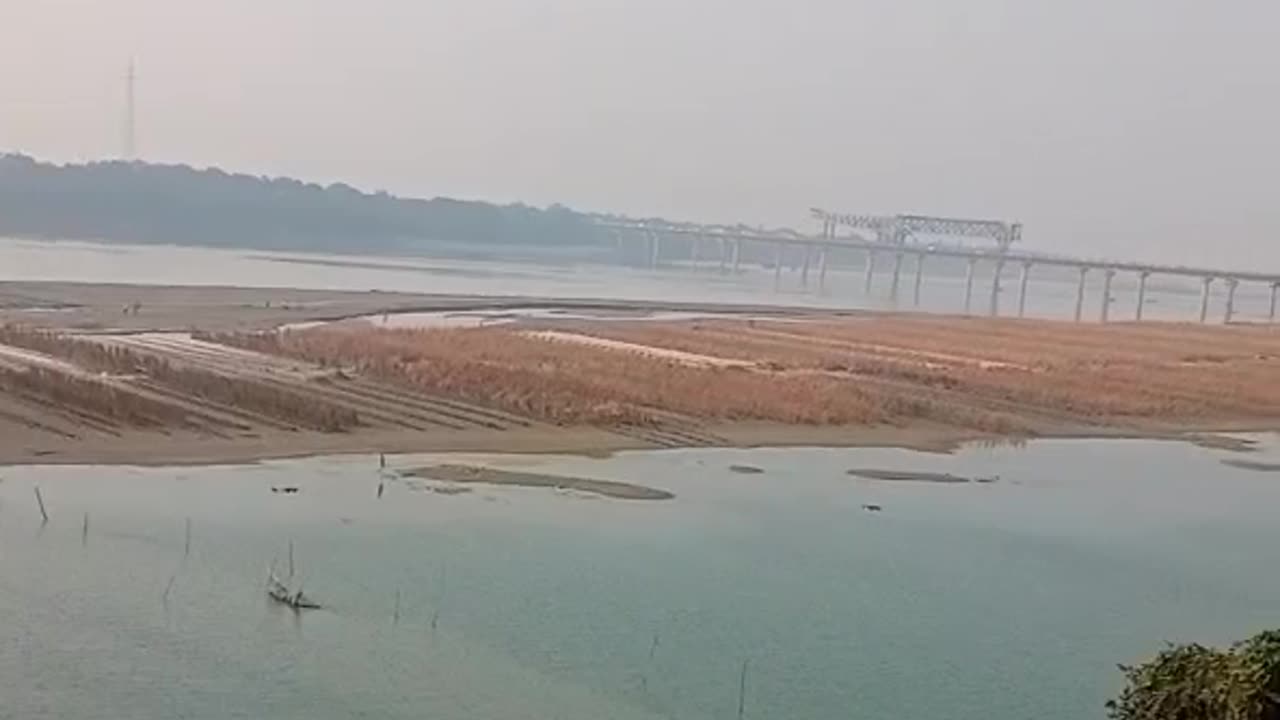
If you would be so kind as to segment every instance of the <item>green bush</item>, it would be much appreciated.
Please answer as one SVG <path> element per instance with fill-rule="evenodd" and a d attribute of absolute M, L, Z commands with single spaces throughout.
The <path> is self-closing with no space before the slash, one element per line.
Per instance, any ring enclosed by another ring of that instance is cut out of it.
<path fill-rule="evenodd" d="M 1127 686 L 1119 697 L 1107 703 L 1108 715 L 1114 720 L 1280 720 L 1280 630 L 1266 631 L 1226 650 L 1195 645 L 1171 646 L 1146 663 L 1134 666 L 1120 666 L 1127 679 Z"/>

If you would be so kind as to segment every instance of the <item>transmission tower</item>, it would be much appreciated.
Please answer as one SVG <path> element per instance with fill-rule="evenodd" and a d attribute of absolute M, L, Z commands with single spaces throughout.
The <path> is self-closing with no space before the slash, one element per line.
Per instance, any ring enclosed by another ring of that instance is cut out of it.
<path fill-rule="evenodd" d="M 129 161 L 136 159 L 136 120 L 135 87 L 136 75 L 134 62 L 131 57 L 127 70 L 125 92 L 125 113 L 122 144 L 122 158 Z"/>

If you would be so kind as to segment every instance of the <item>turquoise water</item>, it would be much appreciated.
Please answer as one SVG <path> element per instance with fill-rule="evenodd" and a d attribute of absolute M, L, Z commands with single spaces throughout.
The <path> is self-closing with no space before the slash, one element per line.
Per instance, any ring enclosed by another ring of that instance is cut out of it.
<path fill-rule="evenodd" d="M 951 457 L 890 450 L 696 450 L 625 454 L 609 459 L 541 457 L 449 458 L 652 484 L 678 493 L 671 503 L 625 502 L 521 488 L 478 488 L 468 495 L 444 496 L 393 482 L 379 501 L 375 461 L 368 457 L 326 458 L 238 467 L 180 468 L 16 467 L 0 474 L 0 718 L 735 718 L 742 666 L 747 661 L 745 718 L 1097 718 L 1117 685 L 1116 663 L 1142 658 L 1168 640 L 1226 642 L 1280 623 L 1280 577 L 1275 572 L 1280 476 L 1222 466 L 1223 453 L 1177 444 L 1130 441 L 1045 441 L 1023 447 L 971 448 Z M 267 603 L 263 590 L 267 564 L 286 565 L 290 540 L 307 590 L 327 607 L 301 616 Z M 854 466 L 1001 476 L 993 485 L 862 482 L 843 474 Z M 38 482 L 53 519 L 42 527 L 32 489 Z M 762 475 L 734 475 L 730 464 L 759 465 Z M 296 496 L 271 494 L 272 484 L 300 484 Z M 395 457 L 396 466 L 439 460 Z M 864 503 L 882 504 L 882 514 L 862 511 Z M 1274 446 L 1255 459 L 1280 457 Z"/>

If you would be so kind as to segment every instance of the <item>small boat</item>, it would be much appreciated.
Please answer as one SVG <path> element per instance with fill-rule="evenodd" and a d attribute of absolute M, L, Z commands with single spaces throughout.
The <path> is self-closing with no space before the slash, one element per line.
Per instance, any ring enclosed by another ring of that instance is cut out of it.
<path fill-rule="evenodd" d="M 267 585 L 267 595 L 277 602 L 288 606 L 296 610 L 311 609 L 320 609 L 320 605 L 305 595 L 300 587 L 296 590 L 292 589 L 272 571 L 269 575 Z"/>

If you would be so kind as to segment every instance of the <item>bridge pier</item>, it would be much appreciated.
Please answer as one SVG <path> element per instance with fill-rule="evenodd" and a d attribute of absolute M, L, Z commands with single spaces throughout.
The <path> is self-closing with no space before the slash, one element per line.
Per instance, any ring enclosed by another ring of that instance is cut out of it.
<path fill-rule="evenodd" d="M 864 294 L 870 295 L 872 287 L 876 261 L 876 252 L 872 249 L 868 248 L 867 253 L 866 260 L 864 284 Z"/>
<path fill-rule="evenodd" d="M 1076 322 L 1082 321 L 1086 281 L 1089 269 L 1088 265 L 1079 267 L 1079 278 L 1077 291 L 1074 318 Z"/>
<path fill-rule="evenodd" d="M 825 245 L 819 249 L 818 260 L 818 288 L 820 294 L 825 292 L 826 288 L 826 282 L 828 255 L 828 249 Z"/>
<path fill-rule="evenodd" d="M 661 247 L 660 235 L 655 232 L 648 233 L 650 244 L 650 250 L 649 267 L 653 269 L 657 268 L 659 263 Z"/>
<path fill-rule="evenodd" d="M 733 240 L 732 245 L 732 271 L 735 276 L 740 273 L 741 250 L 742 244 L 742 240 L 738 238 Z"/>
<path fill-rule="evenodd" d="M 896 307 L 899 299 L 900 279 L 904 257 L 903 251 L 898 251 L 895 255 L 891 284 L 890 297 L 892 304 Z"/>
<path fill-rule="evenodd" d="M 914 286 L 913 299 L 914 307 L 918 308 L 920 306 L 921 292 L 923 272 L 926 254 L 922 252 L 917 254 L 915 279 L 914 280 Z"/>
<path fill-rule="evenodd" d="M 1135 320 L 1139 322 L 1143 320 L 1146 292 L 1146 287 L 1148 278 L 1151 273 L 1148 271 L 1143 271 L 1139 273 L 1138 283 L 1137 304 L 1135 315 Z"/>
<path fill-rule="evenodd" d="M 805 245 L 804 249 L 801 272 L 801 283 L 802 287 L 807 288 L 809 284 L 810 265 L 812 261 L 813 245 Z"/>
<path fill-rule="evenodd" d="M 1227 286 L 1227 293 L 1224 314 L 1224 324 L 1230 324 L 1233 319 L 1235 308 L 1235 296 L 1239 281 L 1233 277 L 1226 280 Z"/>
<path fill-rule="evenodd" d="M 728 242 L 726 238 L 721 237 L 719 239 L 719 257 L 718 270 L 721 275 L 727 274 L 727 266 L 729 254 Z"/>
<path fill-rule="evenodd" d="M 1112 284 L 1116 271 L 1111 268 L 1104 269 L 1104 277 L 1100 315 L 1100 322 L 1104 324 L 1109 321 L 1109 310 L 1112 300 Z"/>
<path fill-rule="evenodd" d="M 691 257 L 692 270 L 696 273 L 699 268 L 701 258 L 703 242 L 703 235 L 699 234 L 694 236 L 692 240 Z"/>
<path fill-rule="evenodd" d="M 1203 323 L 1207 322 L 1210 296 L 1210 288 L 1213 281 L 1213 276 L 1207 276 L 1202 278 L 1202 286 L 1201 301 L 1199 315 L 1199 322 Z"/>
<path fill-rule="evenodd" d="M 784 245 L 781 243 L 776 243 L 774 274 L 774 286 L 775 292 L 780 290 L 781 286 L 781 280 L 784 257 Z"/>
<path fill-rule="evenodd" d="M 999 314 L 999 302 L 1001 290 L 1001 277 L 1005 263 L 1003 258 L 996 261 L 994 268 L 989 308 L 989 315 L 996 318 Z"/>
<path fill-rule="evenodd" d="M 964 312 L 966 315 L 971 313 L 971 308 L 972 292 L 974 280 L 977 257 L 968 257 L 965 289 L 964 296 Z"/>
<path fill-rule="evenodd" d="M 1277 307 L 1277 299 L 1278 291 L 1280 291 L 1280 282 L 1271 284 L 1270 295 L 1270 299 L 1269 322 L 1274 323 L 1276 319 Z"/>
<path fill-rule="evenodd" d="M 1018 315 L 1019 318 L 1025 317 L 1026 302 L 1028 289 L 1030 272 L 1033 265 L 1031 262 L 1024 262 L 1022 267 L 1019 284 Z"/>

